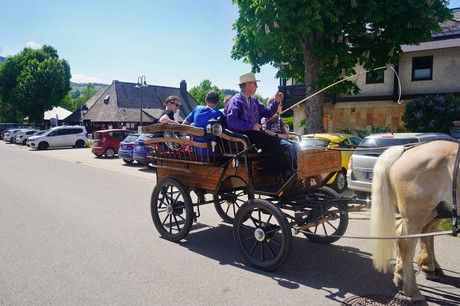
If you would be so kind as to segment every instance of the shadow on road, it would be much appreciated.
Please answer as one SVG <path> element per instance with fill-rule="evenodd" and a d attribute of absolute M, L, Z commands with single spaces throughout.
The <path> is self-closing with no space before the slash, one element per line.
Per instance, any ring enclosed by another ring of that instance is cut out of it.
<path fill-rule="evenodd" d="M 314 243 L 307 239 L 300 236 L 293 237 L 292 249 L 289 257 L 282 267 L 272 272 L 267 272 L 248 266 L 236 248 L 233 241 L 233 232 L 231 224 L 221 224 L 216 227 L 212 227 L 196 222 L 189 235 L 179 245 L 199 254 L 215 260 L 224 265 L 230 265 L 269 277 L 275 281 L 281 286 L 290 289 L 301 289 L 302 285 L 324 292 L 324 297 L 338 303 L 342 303 L 346 295 L 393 297 L 399 295 L 398 290 L 393 284 L 391 274 L 378 273 L 372 266 L 371 255 L 356 248 L 338 245 L 325 245 Z M 420 285 L 420 289 L 431 305 L 460 305 L 460 296 L 444 290 L 433 282 L 427 282 L 431 285 Z M 444 280 L 454 287 L 459 287 L 460 278 L 447 276 Z M 450 274 L 447 269 L 446 273 Z"/>

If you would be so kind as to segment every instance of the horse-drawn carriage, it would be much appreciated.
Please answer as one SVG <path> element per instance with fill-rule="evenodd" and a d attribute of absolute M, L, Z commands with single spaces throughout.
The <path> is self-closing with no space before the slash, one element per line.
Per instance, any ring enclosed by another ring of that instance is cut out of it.
<path fill-rule="evenodd" d="M 250 264 L 264 270 L 272 270 L 282 265 L 290 252 L 292 235 L 302 233 L 315 242 L 327 244 L 337 241 L 346 230 L 348 225 L 348 206 L 351 198 L 341 196 L 331 189 L 324 186 L 334 173 L 341 170 L 340 152 L 327 150 L 323 148 L 298 151 L 298 171 L 286 181 L 282 176 L 275 172 L 268 156 L 263 152 L 258 152 L 245 135 L 237 134 L 223 129 L 217 123 L 204 128 L 173 124 L 155 124 L 143 128 L 144 132 L 156 133 L 157 137 L 144 142 L 149 147 L 157 172 L 157 182 L 151 195 L 151 212 L 154 225 L 162 237 L 171 241 L 178 241 L 184 238 L 192 228 L 192 224 L 200 215 L 200 205 L 213 204 L 220 217 L 227 222 L 233 223 L 234 240 L 238 248 Z"/>

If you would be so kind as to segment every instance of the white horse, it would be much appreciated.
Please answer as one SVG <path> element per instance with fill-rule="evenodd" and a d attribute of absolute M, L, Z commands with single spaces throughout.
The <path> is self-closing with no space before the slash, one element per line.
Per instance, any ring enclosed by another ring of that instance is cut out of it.
<path fill-rule="evenodd" d="M 372 187 L 371 225 L 371 237 L 391 237 L 395 235 L 407 235 L 434 232 L 442 219 L 437 218 L 440 206 L 446 211 L 452 210 L 453 197 L 452 195 L 454 167 L 459 144 L 451 141 L 435 141 L 413 147 L 409 149 L 399 146 L 388 149 L 380 156 L 374 168 Z M 417 239 L 398 239 L 396 243 L 392 240 L 372 240 L 372 250 L 374 267 L 380 271 L 387 272 L 391 266 L 390 261 L 396 248 L 396 257 L 393 281 L 398 287 L 402 287 L 405 294 L 410 297 L 413 302 L 426 303 L 416 283 L 413 261 Z M 420 238 L 421 245 L 419 257 L 417 263 L 426 274 L 428 279 L 433 279 L 444 274 L 435 257 L 433 237 Z M 457 171 L 457 202 L 460 206 L 460 176 Z M 396 222 L 395 213 L 395 204 L 402 218 Z"/>

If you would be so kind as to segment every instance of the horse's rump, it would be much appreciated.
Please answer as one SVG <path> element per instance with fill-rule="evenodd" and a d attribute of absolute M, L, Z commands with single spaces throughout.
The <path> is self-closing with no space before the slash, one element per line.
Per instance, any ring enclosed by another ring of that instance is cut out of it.
<path fill-rule="evenodd" d="M 434 218 L 438 204 L 443 203 L 445 207 L 452 209 L 452 184 L 454 163 L 459 144 L 451 141 L 435 141 L 419 145 L 406 150 L 401 146 L 393 147 L 385 151 L 379 158 L 374 168 L 372 187 L 371 232 L 371 237 L 390 237 L 395 235 L 395 203 L 401 216 L 406 222 L 402 222 L 401 234 L 416 234 L 420 233 L 424 225 Z M 372 240 L 372 248 L 374 267 L 381 271 L 387 271 L 389 267 L 389 261 L 392 257 L 394 240 Z M 407 228 L 407 222 L 410 222 L 411 228 Z M 460 197 L 457 193 L 457 203 Z M 460 185 L 459 178 L 456 185 Z M 460 186 L 456 187 L 460 190 Z"/>

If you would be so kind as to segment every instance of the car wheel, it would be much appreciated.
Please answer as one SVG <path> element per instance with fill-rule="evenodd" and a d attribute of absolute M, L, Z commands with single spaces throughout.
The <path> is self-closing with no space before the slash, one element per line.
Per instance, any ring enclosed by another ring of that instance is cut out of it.
<path fill-rule="evenodd" d="M 95 154 L 96 157 L 102 157 L 104 155 L 102 154 Z"/>
<path fill-rule="evenodd" d="M 38 150 L 46 150 L 49 146 L 50 145 L 46 142 L 40 142 L 37 147 Z"/>
<path fill-rule="evenodd" d="M 10 143 L 14 143 L 15 141 L 16 140 L 12 137 L 11 139 L 10 137 Z"/>
<path fill-rule="evenodd" d="M 338 172 L 334 181 L 330 186 L 331 187 L 336 191 L 339 193 L 341 193 L 345 190 L 347 186 L 346 173 L 344 170 Z"/>
<path fill-rule="evenodd" d="M 108 158 L 113 158 L 115 155 L 115 150 L 112 148 L 107 148 L 105 151 L 104 155 Z"/>
<path fill-rule="evenodd" d="M 85 146 L 85 142 L 83 140 L 79 139 L 78 141 L 77 139 L 75 146 L 78 148 L 83 148 Z"/>
<path fill-rule="evenodd" d="M 25 139 L 22 143 L 22 145 L 26 145 L 26 141 Z"/>

